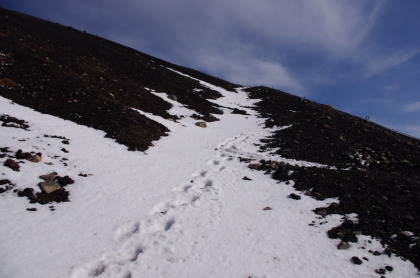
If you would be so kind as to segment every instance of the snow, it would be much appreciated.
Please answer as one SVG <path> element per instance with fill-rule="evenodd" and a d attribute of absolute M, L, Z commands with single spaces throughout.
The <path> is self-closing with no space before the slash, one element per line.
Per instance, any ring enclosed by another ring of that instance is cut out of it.
<path fill-rule="evenodd" d="M 49 205 L 30 204 L 26 198 L 18 198 L 14 192 L 6 192 L 0 195 L 0 277 L 262 277 L 379 277 L 373 270 L 390 265 L 394 268 L 386 277 L 417 277 L 418 273 L 413 264 L 394 256 L 374 256 L 366 250 L 384 251 L 379 242 L 365 236 L 358 236 L 359 242 L 347 250 L 337 250 L 338 240 L 329 239 L 325 233 L 344 219 L 338 215 L 331 215 L 323 218 L 313 213 L 313 209 L 330 204 L 334 199 L 318 201 L 294 190 L 293 183 L 279 183 L 262 172 L 249 169 L 245 163 L 239 162 L 239 156 L 253 160 L 269 159 L 306 167 L 327 167 L 316 163 L 289 160 L 258 149 L 259 140 L 270 135 L 274 130 L 263 129 L 263 120 L 250 108 L 256 100 L 250 100 L 241 88 L 234 93 L 199 80 L 201 84 L 221 93 L 224 97 L 214 101 L 222 106 L 247 110 L 248 116 L 233 114 L 226 108 L 219 121 L 209 123 L 207 128 L 198 128 L 190 117 L 194 112 L 174 101 L 168 99 L 165 93 L 152 92 L 172 104 L 171 114 L 188 116 L 174 122 L 141 111 L 137 111 L 169 128 L 169 136 L 163 137 L 144 153 L 127 151 L 125 147 L 104 136 L 104 132 L 82 126 L 20 106 L 0 97 L 0 112 L 27 121 L 30 126 L 30 131 L 0 126 L 0 147 L 7 147 L 14 152 L 18 150 L 42 152 L 43 162 L 21 164 L 21 173 L 1 166 L 0 177 L 10 179 L 19 190 L 29 186 L 37 190 L 40 175 L 55 171 L 62 175 L 69 175 L 76 183 L 66 186 L 70 192 L 70 202 L 54 204 L 55 211 L 48 210 Z M 65 146 L 58 138 L 45 138 L 44 134 L 68 137 L 70 144 Z M 369 258 L 361 265 L 355 265 L 349 260 L 354 256 Z M 287 197 L 291 192 L 302 196 L 298 201 Z M 78 176 L 79 173 L 92 174 L 87 177 Z M 38 208 L 34 213 L 25 208 Z M 357 220 L 357 215 L 349 215 L 353 220 Z M 63 146 L 70 153 L 62 153 Z M 252 180 L 242 180 L 246 176 Z"/>

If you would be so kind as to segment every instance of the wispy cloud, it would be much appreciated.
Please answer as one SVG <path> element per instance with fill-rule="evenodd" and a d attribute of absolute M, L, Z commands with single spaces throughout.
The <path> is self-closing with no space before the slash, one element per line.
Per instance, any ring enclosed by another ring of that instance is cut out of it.
<path fill-rule="evenodd" d="M 413 112 L 419 110 L 420 110 L 420 101 L 418 101 L 413 103 L 412 103 L 406 106 L 404 109 L 405 112 Z"/>
<path fill-rule="evenodd" d="M 399 65 L 406 62 L 414 57 L 419 53 L 419 49 L 406 49 L 404 50 L 400 50 L 396 53 L 388 53 L 385 55 L 371 55 L 370 59 L 364 60 L 367 61 L 364 69 L 365 75 L 368 78 L 381 73 L 391 68 Z"/>

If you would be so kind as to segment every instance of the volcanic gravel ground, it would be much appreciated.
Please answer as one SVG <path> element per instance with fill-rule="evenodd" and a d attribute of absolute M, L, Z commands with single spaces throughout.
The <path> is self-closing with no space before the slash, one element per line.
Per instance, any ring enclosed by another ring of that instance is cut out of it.
<path fill-rule="evenodd" d="M 330 231 L 329 236 L 333 238 L 341 237 L 343 241 L 356 241 L 356 234 L 372 235 L 388 246 L 384 254 L 394 253 L 411 260 L 420 270 L 420 243 L 418 238 L 420 233 L 420 141 L 397 133 L 365 120 L 336 110 L 331 106 L 323 105 L 285 93 L 263 87 L 249 88 L 251 98 L 261 98 L 257 109 L 265 117 L 270 118 L 265 123 L 267 127 L 292 125 L 288 128 L 278 131 L 270 138 L 263 141 L 263 149 L 279 148 L 275 152 L 286 158 L 322 163 L 336 168 L 315 168 L 296 167 L 289 165 L 279 165 L 272 177 L 278 180 L 295 180 L 295 188 L 317 199 L 339 197 L 339 203 L 332 204 L 327 208 L 320 208 L 315 211 L 320 215 L 357 213 L 359 221 L 355 223 L 348 221 Z M 269 169 L 270 162 L 262 161 L 261 170 Z"/>

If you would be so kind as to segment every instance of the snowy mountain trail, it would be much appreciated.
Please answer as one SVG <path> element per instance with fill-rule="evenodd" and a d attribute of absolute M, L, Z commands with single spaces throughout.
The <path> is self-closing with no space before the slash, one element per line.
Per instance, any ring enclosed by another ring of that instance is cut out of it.
<path fill-rule="evenodd" d="M 147 113 L 137 111 L 166 126 L 171 132 L 144 153 L 127 151 L 125 147 L 104 136 L 104 132 L 88 128 L 17 105 L 4 98 L 0 98 L 1 113 L 24 120 L 30 125 L 29 130 L 0 127 L 1 147 L 6 147 L 14 153 L 18 150 L 42 152 L 43 161 L 37 164 L 26 162 L 20 165 L 23 175 L 3 167 L 1 176 L 11 180 L 19 190 L 31 185 L 36 191 L 38 176 L 54 171 L 62 175 L 68 175 L 76 181 L 68 186 L 70 202 L 54 204 L 55 211 L 39 204 L 31 204 L 24 198 L 18 198 L 10 191 L 1 194 L 0 227 L 2 257 L 0 268 L 1 277 L 190 277 L 379 277 L 374 271 L 392 264 L 393 271 L 387 272 L 387 277 L 417 277 L 418 273 L 412 263 L 395 256 L 375 256 L 366 250 L 383 251 L 382 245 L 376 240 L 360 235 L 358 243 L 352 243 L 348 250 L 337 250 L 337 244 L 341 241 L 329 239 L 325 233 L 344 219 L 339 215 L 320 216 L 313 213 L 313 209 L 331 204 L 335 199 L 318 201 L 293 189 L 293 181 L 279 183 L 263 172 L 246 167 L 263 159 L 283 162 L 304 167 L 326 167 L 330 166 L 303 161 L 288 160 L 259 149 L 260 140 L 270 136 L 272 131 L 288 127 L 280 127 L 270 130 L 262 128 L 264 120 L 252 108 L 256 100 L 250 100 L 241 88 L 234 93 L 204 82 L 202 83 L 225 96 L 212 101 L 221 106 L 224 112 L 219 121 L 208 123 L 206 128 L 196 127 L 192 111 L 172 100 L 163 92 L 151 92 L 174 105 L 171 115 L 184 116 L 175 122 Z M 67 137 L 66 152 L 62 151 L 62 141 L 43 135 Z M 355 256 L 365 259 L 362 265 L 355 265 L 350 259 Z M 231 113 L 234 108 L 246 111 L 247 115 Z M 302 198 L 296 201 L 288 196 L 293 193 Z M 37 211 L 26 211 L 34 207 Z"/>

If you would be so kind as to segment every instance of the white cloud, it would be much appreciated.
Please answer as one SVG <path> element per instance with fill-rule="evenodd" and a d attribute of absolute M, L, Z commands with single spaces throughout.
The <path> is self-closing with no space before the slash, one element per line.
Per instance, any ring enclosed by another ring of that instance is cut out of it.
<path fill-rule="evenodd" d="M 407 112 L 413 112 L 419 110 L 420 110 L 420 101 L 416 102 L 410 104 L 405 107 L 404 111 Z"/>

